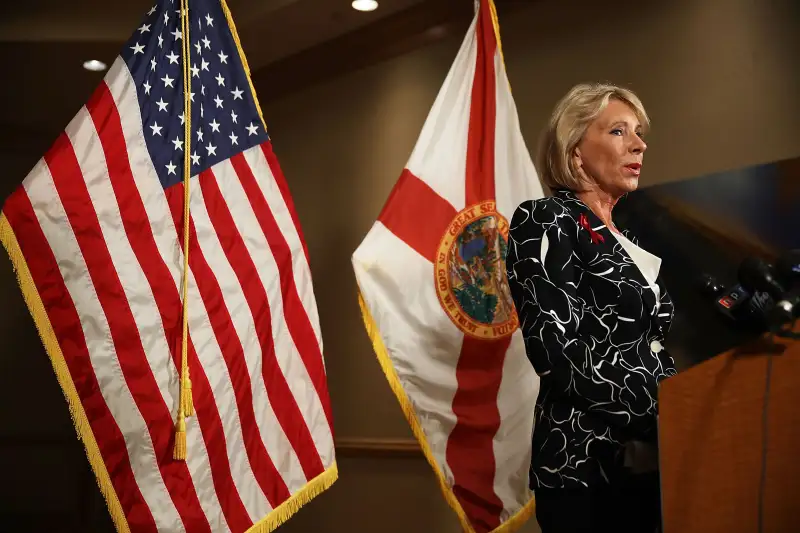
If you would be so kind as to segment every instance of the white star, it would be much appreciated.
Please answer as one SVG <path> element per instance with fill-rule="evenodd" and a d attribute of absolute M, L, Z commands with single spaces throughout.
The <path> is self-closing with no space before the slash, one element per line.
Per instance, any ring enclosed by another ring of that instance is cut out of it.
<path fill-rule="evenodd" d="M 143 85 L 145 92 L 145 94 L 149 95 L 150 93 L 151 87 L 150 83 L 146 81 Z"/>
<path fill-rule="evenodd" d="M 161 34 L 159 34 L 158 39 L 158 44 L 159 48 L 163 48 L 163 38 Z"/>
<path fill-rule="evenodd" d="M 171 142 L 174 144 L 175 150 L 183 150 L 183 141 L 178 137 L 177 137 Z"/>
<path fill-rule="evenodd" d="M 184 113 L 181 113 L 179 116 L 179 118 L 182 126 L 183 125 L 185 124 L 185 117 Z"/>
<path fill-rule="evenodd" d="M 232 134 L 228 137 L 230 138 L 233 145 L 238 145 L 238 138 L 234 133 L 230 133 Z"/>
<path fill-rule="evenodd" d="M 221 63 L 227 64 L 227 60 L 228 56 L 222 52 L 221 51 L 218 55 L 220 59 Z"/>
<path fill-rule="evenodd" d="M 202 129 L 198 129 L 197 133 L 198 139 L 201 143 L 203 140 L 203 134 Z"/>
<path fill-rule="evenodd" d="M 192 76 L 195 77 L 199 77 L 199 70 L 196 66 L 196 64 L 193 64 L 191 68 L 190 68 Z"/>
<path fill-rule="evenodd" d="M 217 95 L 214 100 L 218 109 L 223 107 L 223 100 L 218 97 L 220 96 Z"/>
<path fill-rule="evenodd" d="M 177 167 L 171 161 L 170 163 L 166 165 L 167 171 L 168 171 L 168 175 L 173 175 L 177 173 L 175 171 Z"/>
<path fill-rule="evenodd" d="M 198 18 L 198 27 L 201 31 L 202 29 L 202 23 L 201 19 Z"/>
<path fill-rule="evenodd" d="M 139 54 L 143 54 L 144 52 L 144 46 L 143 46 L 138 43 L 135 44 L 135 45 L 130 48 L 134 51 L 134 55 Z"/>
<path fill-rule="evenodd" d="M 219 132 L 219 130 L 220 124 L 216 122 L 215 118 L 210 124 L 209 122 L 210 127 L 212 128 L 212 132 Z"/>
<path fill-rule="evenodd" d="M 156 121 L 154 124 L 150 126 L 154 135 L 161 135 L 161 130 L 163 129 L 160 125 L 159 127 Z"/>
<path fill-rule="evenodd" d="M 196 50 L 197 48 L 197 53 L 200 54 L 202 53 L 201 45 L 199 41 L 195 44 Z"/>
<path fill-rule="evenodd" d="M 206 148 L 208 152 L 207 156 L 216 155 L 216 147 L 209 143 L 210 144 L 206 146 Z"/>
<path fill-rule="evenodd" d="M 150 30 L 150 24 L 144 24 L 138 29 L 140 32 L 140 34 L 151 31 Z"/>
<path fill-rule="evenodd" d="M 156 59 L 154 58 L 152 58 L 150 63 L 151 65 L 151 71 L 156 71 L 157 63 Z"/>
<path fill-rule="evenodd" d="M 208 69 L 209 63 L 208 63 L 203 59 L 201 57 L 201 70 L 205 70 L 208 71 Z"/>
<path fill-rule="evenodd" d="M 203 44 L 206 49 L 210 49 L 210 39 L 209 41 L 205 35 L 202 40 Z"/>
<path fill-rule="evenodd" d="M 171 64 L 176 63 L 174 64 L 178 64 L 178 59 L 181 57 L 177 55 L 172 51 L 170 51 L 170 54 L 166 56 L 169 60 Z"/>
<path fill-rule="evenodd" d="M 242 97 L 243 91 L 238 88 L 238 86 L 232 91 L 231 91 L 234 100 L 238 99 L 242 99 Z"/>
<path fill-rule="evenodd" d="M 151 16 L 156 10 L 156 6 L 154 5 L 147 13 L 148 16 Z"/>
<path fill-rule="evenodd" d="M 193 165 L 197 165 L 199 164 L 200 156 L 195 153 L 197 152 L 195 152 L 191 154 L 192 163 Z"/>
<path fill-rule="evenodd" d="M 204 106 L 201 102 L 200 109 L 200 118 L 204 118 Z"/>
<path fill-rule="evenodd" d="M 205 18 L 206 18 L 206 21 L 207 25 L 213 27 L 213 18 L 209 15 L 207 14 Z"/>
<path fill-rule="evenodd" d="M 183 39 L 182 38 L 182 33 L 180 30 L 176 29 L 175 31 L 171 32 L 175 40 L 175 41 Z"/>
<path fill-rule="evenodd" d="M 205 87 L 203 84 L 201 87 L 201 95 L 205 95 Z"/>
<path fill-rule="evenodd" d="M 194 97 L 195 93 L 191 92 L 190 93 L 190 101 L 193 102 L 194 102 Z"/>
<path fill-rule="evenodd" d="M 162 97 L 156 104 L 158 105 L 159 109 L 159 111 L 165 111 L 167 110 L 168 102 L 164 102 Z"/>
<path fill-rule="evenodd" d="M 164 81 L 165 87 L 173 87 L 172 83 L 175 81 L 172 79 L 167 75 L 162 79 L 163 83 Z"/>
<path fill-rule="evenodd" d="M 238 119 L 238 117 L 235 112 L 236 111 L 231 111 L 231 118 L 233 123 L 236 124 Z"/>
<path fill-rule="evenodd" d="M 249 126 L 246 127 L 249 136 L 257 134 L 257 130 L 258 126 L 253 124 L 252 121 Z"/>
<path fill-rule="evenodd" d="M 168 24 L 169 20 L 169 17 L 168 12 L 165 11 L 164 14 L 164 18 L 165 24 Z"/>
<path fill-rule="evenodd" d="M 221 74 L 218 74 L 216 78 L 215 78 L 218 83 L 218 86 L 223 86 L 225 85 L 225 81 Z"/>

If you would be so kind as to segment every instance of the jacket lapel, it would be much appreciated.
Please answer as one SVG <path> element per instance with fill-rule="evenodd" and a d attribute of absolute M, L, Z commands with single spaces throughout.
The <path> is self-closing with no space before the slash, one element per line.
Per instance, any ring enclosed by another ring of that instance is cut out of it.
<path fill-rule="evenodd" d="M 636 264 L 608 227 L 571 191 L 560 190 L 553 193 L 558 197 L 570 201 L 571 210 L 579 227 L 579 232 L 584 231 L 589 233 L 590 229 L 600 238 L 595 240 L 593 245 L 600 248 L 596 251 L 601 254 L 607 254 L 614 257 L 614 261 L 623 265 L 621 275 L 635 284 L 642 299 L 644 308 L 650 315 L 652 321 L 662 331 L 664 326 L 659 318 L 658 303 L 654 292 Z M 660 275 L 656 280 L 662 295 L 666 293 Z M 622 232 L 630 240 L 638 245 L 634 237 L 627 231 Z M 586 218 L 589 228 L 582 227 L 581 216 Z M 586 238 L 591 239 L 591 234 Z"/>

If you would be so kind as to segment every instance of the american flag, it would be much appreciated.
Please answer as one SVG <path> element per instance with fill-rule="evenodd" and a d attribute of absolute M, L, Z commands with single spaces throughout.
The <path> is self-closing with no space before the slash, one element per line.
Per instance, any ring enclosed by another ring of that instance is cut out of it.
<path fill-rule="evenodd" d="M 337 475 L 321 335 L 306 248 L 290 195 L 264 124 L 225 0 L 162 0 L 148 12 L 92 96 L 4 205 L 0 219 L 0 237 L 14 264 L 26 300 L 67 399 L 78 431 L 118 531 L 147 532 L 215 532 L 272 531 L 307 501 L 333 483 Z M 184 159 L 187 149 L 190 157 L 188 279 L 188 367 L 195 414 L 186 419 L 186 460 L 172 458 L 181 393 L 184 211 Z M 189 79 L 190 115 L 184 109 L 185 77 Z M 187 142 L 183 131 L 190 117 L 191 135 Z M 184 43 L 191 45 L 185 72 Z"/>

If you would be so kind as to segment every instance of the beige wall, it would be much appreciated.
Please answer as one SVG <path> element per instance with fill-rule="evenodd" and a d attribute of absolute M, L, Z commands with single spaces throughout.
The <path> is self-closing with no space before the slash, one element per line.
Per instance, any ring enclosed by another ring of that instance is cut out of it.
<path fill-rule="evenodd" d="M 800 155 L 800 39 L 798 9 L 793 0 L 680 0 L 630 3 L 630 7 L 601 7 L 598 2 L 544 0 L 501 21 L 506 60 L 525 135 L 531 147 L 555 100 L 572 84 L 586 80 L 607 80 L 630 86 L 641 95 L 654 123 L 643 181 L 648 184 Z M 350 256 L 372 224 L 405 163 L 462 37 L 457 37 L 265 105 L 265 113 L 308 240 L 322 325 L 337 434 L 341 437 L 405 437 L 411 436 L 371 351 L 359 315 Z M 6 257 L 0 259 L 0 294 L 7 309 L 0 313 L 0 413 L 5 421 L 0 436 L 0 470 L 9 481 L 0 488 L 0 501 L 13 502 L 28 510 L 47 508 L 67 518 L 75 505 L 58 499 L 57 494 L 88 490 L 78 450 L 48 451 L 21 447 L 17 439 L 34 434 L 71 438 L 66 410 L 15 285 Z M 340 483 L 284 529 L 294 532 L 457 532 L 457 522 L 439 495 L 429 468 L 419 459 L 387 460 L 343 459 Z M 54 496 L 42 500 L 36 486 L 48 486 Z M 103 508 L 95 503 L 80 512 L 91 515 Z M 7 512 L 7 504 L 0 504 L 0 514 Z"/>

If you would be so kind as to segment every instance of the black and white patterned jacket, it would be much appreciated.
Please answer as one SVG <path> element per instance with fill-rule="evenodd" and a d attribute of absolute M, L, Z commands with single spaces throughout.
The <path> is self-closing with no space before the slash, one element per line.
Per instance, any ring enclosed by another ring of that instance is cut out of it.
<path fill-rule="evenodd" d="M 673 305 L 660 277 L 657 282 L 660 289 L 659 299 L 621 244 L 593 212 L 570 191 L 557 191 L 554 196 L 521 203 L 510 224 L 506 264 L 509 284 L 524 336 L 527 355 L 541 380 L 536 412 L 530 480 L 531 487 L 573 487 L 608 482 L 612 472 L 619 472 L 625 443 L 631 440 L 656 441 L 657 387 L 660 380 L 676 373 L 674 362 L 662 346 L 673 317 Z"/>

